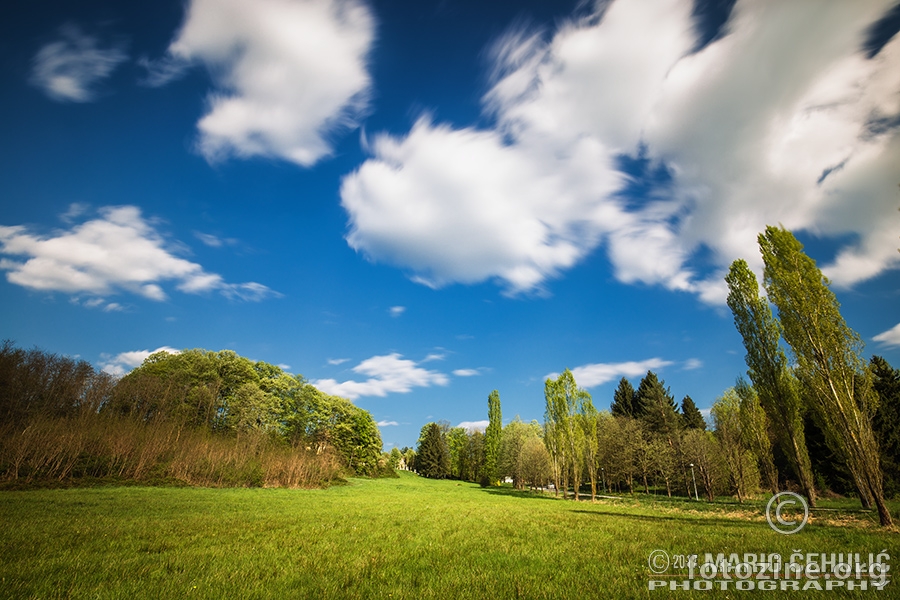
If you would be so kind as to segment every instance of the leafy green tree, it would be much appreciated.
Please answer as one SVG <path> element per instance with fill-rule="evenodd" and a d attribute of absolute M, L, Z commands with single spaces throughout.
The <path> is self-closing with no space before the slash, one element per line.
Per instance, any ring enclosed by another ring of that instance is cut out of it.
<path fill-rule="evenodd" d="M 729 288 L 728 304 L 733 313 L 735 325 L 742 337 L 746 353 L 745 358 L 748 368 L 748 374 L 762 406 L 774 426 L 777 441 L 811 506 L 816 507 L 816 492 L 812 466 L 806 442 L 804 427 L 805 406 L 800 397 L 797 380 L 788 367 L 787 359 L 779 343 L 781 336 L 781 327 L 773 315 L 768 302 L 759 295 L 759 286 L 756 277 L 744 260 L 737 260 L 732 263 L 726 281 Z"/>
<path fill-rule="evenodd" d="M 416 454 L 416 470 L 420 475 L 430 478 L 447 478 L 450 473 L 450 458 L 446 440 L 439 424 L 433 422 L 425 425 L 422 429 Z"/>
<path fill-rule="evenodd" d="M 729 473 L 731 479 L 733 492 L 737 495 L 738 501 L 742 503 L 745 498 L 756 491 L 758 479 L 755 463 L 746 442 L 747 435 L 743 428 L 741 417 L 741 403 L 740 398 L 733 388 L 729 388 L 713 405 L 711 412 L 714 420 L 716 437 L 719 441 Z"/>
<path fill-rule="evenodd" d="M 724 477 L 722 472 L 727 472 L 723 465 L 721 446 L 713 432 L 695 429 L 684 431 L 681 446 L 688 469 L 693 465 L 693 477 L 699 481 L 709 502 L 713 502 L 717 493 L 721 488 L 721 482 Z M 689 479 L 687 491 L 689 496 L 693 496 L 693 487 L 692 472 L 688 470 L 687 475 Z"/>
<path fill-rule="evenodd" d="M 399 448 L 395 446 L 391 450 L 389 454 L 389 463 L 392 469 L 399 469 L 400 467 L 403 456 Z"/>
<path fill-rule="evenodd" d="M 683 419 L 684 426 L 689 429 L 706 429 L 706 423 L 700 411 L 690 396 L 688 394 L 682 401 L 682 405 L 681 412 Z"/>
<path fill-rule="evenodd" d="M 815 262 L 803 252 L 803 247 L 789 231 L 771 226 L 758 239 L 765 266 L 764 283 L 769 297 L 778 309 L 784 337 L 792 350 L 797 362 L 796 373 L 806 391 L 807 398 L 824 426 L 827 438 L 840 450 L 852 472 L 863 503 L 874 501 L 882 526 L 892 526 L 892 517 L 884 498 L 878 446 L 870 423 L 877 404 L 877 395 L 872 388 L 870 375 L 861 356 L 863 344 L 857 333 L 849 328 L 841 315 L 836 297 Z"/>
<path fill-rule="evenodd" d="M 450 428 L 446 435 L 447 442 L 450 458 L 451 471 L 450 476 L 459 479 L 465 479 L 464 473 L 466 469 L 467 452 L 469 441 L 469 437 L 465 428 L 460 427 Z"/>
<path fill-rule="evenodd" d="M 637 395 L 632 385 L 626 378 L 622 377 L 614 393 L 613 401 L 610 407 L 611 414 L 615 416 L 627 416 L 631 417 L 635 416 L 637 399 Z"/>
<path fill-rule="evenodd" d="M 772 443 L 769 433 L 769 423 L 768 418 L 760 403 L 758 395 L 752 386 L 743 379 L 739 378 L 734 389 L 740 400 L 740 420 L 745 443 L 756 458 L 762 480 L 768 489 L 774 494 L 779 493 L 777 468 L 774 463 Z"/>
<path fill-rule="evenodd" d="M 499 480 L 500 453 L 502 440 L 502 416 L 499 393 L 496 389 L 490 393 L 488 400 L 488 412 L 489 422 L 485 434 L 485 473 L 488 484 L 493 485 Z"/>
<path fill-rule="evenodd" d="M 548 483 L 550 476 L 550 458 L 543 440 L 538 436 L 529 436 L 525 441 L 522 451 L 520 455 L 521 473 L 523 480 L 527 483 L 534 489 L 543 488 Z"/>
<path fill-rule="evenodd" d="M 545 442 L 552 438 L 552 445 L 547 446 L 562 481 L 564 490 L 568 488 L 568 477 L 571 473 L 575 499 L 578 500 L 584 465 L 585 446 L 583 429 L 578 425 L 576 414 L 583 412 L 585 403 L 591 403 L 590 394 L 577 386 L 573 374 L 568 368 L 555 380 L 549 379 L 545 380 Z"/>

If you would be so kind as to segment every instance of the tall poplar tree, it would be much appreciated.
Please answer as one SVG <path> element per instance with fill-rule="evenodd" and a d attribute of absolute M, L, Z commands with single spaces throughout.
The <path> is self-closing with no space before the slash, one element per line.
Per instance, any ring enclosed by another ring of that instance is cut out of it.
<path fill-rule="evenodd" d="M 742 337 L 746 353 L 745 358 L 750 379 L 766 414 L 775 426 L 777 441 L 811 506 L 816 506 L 816 494 L 813 472 L 805 440 L 804 417 L 805 408 L 800 396 L 796 379 L 789 369 L 786 356 L 779 344 L 781 329 L 766 299 L 760 297 L 758 281 L 746 262 L 740 259 L 733 262 L 725 279 L 729 289 L 727 302 L 733 313 L 735 325 Z"/>
<path fill-rule="evenodd" d="M 892 518 L 884 497 L 878 446 L 870 423 L 877 403 L 869 372 L 861 356 L 862 342 L 857 333 L 848 327 L 840 313 L 838 301 L 815 262 L 803 252 L 803 245 L 787 230 L 770 226 L 759 237 L 759 244 L 765 265 L 764 282 L 768 295 L 778 310 L 784 338 L 791 347 L 797 362 L 796 373 L 806 392 L 811 406 L 817 413 L 829 439 L 846 459 L 862 499 L 870 498 L 876 506 L 881 524 L 886 527 L 892 525 Z"/>
<path fill-rule="evenodd" d="M 485 432 L 485 476 L 488 484 L 493 485 L 499 480 L 499 467 L 502 438 L 502 417 L 499 393 L 496 389 L 490 393 L 488 400 L 488 411 L 489 423 Z"/>

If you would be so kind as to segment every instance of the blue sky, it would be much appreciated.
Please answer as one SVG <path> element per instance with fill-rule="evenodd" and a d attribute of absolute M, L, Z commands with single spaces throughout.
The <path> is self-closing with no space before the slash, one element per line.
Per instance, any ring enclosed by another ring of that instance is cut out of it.
<path fill-rule="evenodd" d="M 603 2 L 189 0 L 184 2 L 31 2 L 9 8 L 1 25 L 0 148 L 0 335 L 21 345 L 81 357 L 110 372 L 125 373 L 156 348 L 230 349 L 303 375 L 326 392 L 349 397 L 378 420 L 386 447 L 414 444 L 421 426 L 430 419 L 470 424 L 486 419 L 488 393 L 498 388 L 505 418 L 543 419 L 543 379 L 568 367 L 605 409 L 621 376 L 636 384 L 649 368 L 658 373 L 678 400 L 689 394 L 704 410 L 745 371 L 741 342 L 725 304 L 724 271 L 739 256 L 761 269 L 754 237 L 769 223 L 792 228 L 832 281 L 847 320 L 874 352 L 900 367 L 900 35 L 900 10 L 894 2 L 736 2 L 651 0 Z"/>

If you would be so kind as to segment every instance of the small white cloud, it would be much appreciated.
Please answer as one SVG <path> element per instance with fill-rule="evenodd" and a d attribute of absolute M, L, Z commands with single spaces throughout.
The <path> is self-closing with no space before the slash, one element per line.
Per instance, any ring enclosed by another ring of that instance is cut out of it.
<path fill-rule="evenodd" d="M 452 372 L 452 374 L 458 377 L 468 377 L 480 375 L 480 371 L 477 369 L 457 369 Z"/>
<path fill-rule="evenodd" d="M 886 347 L 893 347 L 900 346 L 900 324 L 898 324 L 892 328 L 873 337 L 873 340 Z"/>
<path fill-rule="evenodd" d="M 290 371 L 291 367 L 292 366 L 282 363 L 275 365 L 283 371 L 288 372 Z"/>
<path fill-rule="evenodd" d="M 362 396 L 374 396 L 383 397 L 390 393 L 406 393 L 417 387 L 443 386 L 449 384 L 449 378 L 444 374 L 422 368 L 412 360 L 404 359 L 397 352 L 387 355 L 375 356 L 365 360 L 351 370 L 357 373 L 370 376 L 367 380 L 361 382 L 355 381 L 338 382 L 333 379 L 312 380 L 311 384 L 326 394 L 344 397 L 353 400 Z"/>
<path fill-rule="evenodd" d="M 208 113 L 199 120 L 199 149 L 210 162 L 232 156 L 244 158 L 254 156 L 275 157 L 308 167 L 332 152 L 330 136 L 336 131 L 354 127 L 367 109 L 371 79 L 366 66 L 375 35 L 375 20 L 367 4 L 357 0 L 193 0 L 187 5 L 185 20 L 168 49 L 166 57 L 158 61 L 144 61 L 150 85 L 161 85 L 180 75 L 188 64 L 201 63 L 210 70 L 216 85 L 208 97 Z"/>
<path fill-rule="evenodd" d="M 106 312 L 119 312 L 124 310 L 124 307 L 118 303 L 113 302 L 106 305 L 103 309 Z"/>
<path fill-rule="evenodd" d="M 642 361 L 632 361 L 616 363 L 600 363 L 584 365 L 570 369 L 578 386 L 585 388 L 589 388 L 601 385 L 621 377 L 636 377 L 645 375 L 647 371 L 663 368 L 674 363 L 658 358 L 653 358 Z M 556 379 L 560 373 L 550 373 L 544 379 Z"/>
<path fill-rule="evenodd" d="M 340 358 L 336 359 L 327 359 L 327 363 L 330 365 L 336 366 L 350 361 L 350 359 L 348 358 Z"/>
<path fill-rule="evenodd" d="M 68 24 L 59 29 L 59 39 L 42 47 L 33 59 L 30 83 L 44 91 L 51 99 L 63 102 L 87 102 L 93 100 L 96 96 L 95 88 L 98 83 L 110 76 L 117 66 L 128 59 L 126 53 L 119 47 L 100 48 L 96 38 L 86 34 L 76 25 Z"/>
<path fill-rule="evenodd" d="M 446 358 L 446 354 L 440 353 L 429 353 L 421 362 L 441 361 Z"/>
<path fill-rule="evenodd" d="M 395 318 L 400 316 L 406 311 L 406 307 L 402 306 L 394 306 L 389 309 L 390 315 Z"/>
<path fill-rule="evenodd" d="M 144 360 L 152 354 L 159 352 L 166 352 L 172 354 L 180 354 L 179 350 L 167 346 L 163 346 L 153 350 L 140 350 L 123 352 L 113 357 L 106 355 L 101 355 L 101 366 L 103 371 L 116 376 L 121 376 L 142 364 Z"/>
<path fill-rule="evenodd" d="M 377 422 L 376 425 L 380 427 L 397 426 L 400 424 L 396 421 L 391 421 L 383 420 Z"/>
<path fill-rule="evenodd" d="M 692 358 L 685 361 L 683 366 L 683 370 L 694 370 L 702 368 L 704 363 L 701 359 Z"/>
<path fill-rule="evenodd" d="M 460 422 L 457 426 L 465 429 L 470 434 L 476 431 L 484 432 L 489 424 L 489 420 L 483 420 L 479 421 L 466 421 Z"/>
<path fill-rule="evenodd" d="M 159 233 L 135 206 L 101 207 L 100 217 L 48 235 L 35 234 L 24 226 L 0 226 L 0 254 L 10 257 L 0 259 L 0 270 L 6 270 L 8 282 L 34 290 L 93 295 L 97 297 L 83 303 L 90 308 L 100 306 L 103 296 L 124 291 L 140 295 L 152 300 L 163 301 L 168 297 L 159 283 L 173 280 L 180 291 L 193 294 L 216 291 L 229 298 L 252 301 L 281 295 L 261 284 L 254 282 L 234 284 L 225 282 L 219 274 L 205 272 L 200 265 L 177 256 Z"/>

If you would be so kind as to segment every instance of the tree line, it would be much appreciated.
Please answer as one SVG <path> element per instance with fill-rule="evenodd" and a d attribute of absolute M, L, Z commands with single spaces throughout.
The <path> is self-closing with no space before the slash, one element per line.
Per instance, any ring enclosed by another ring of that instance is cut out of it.
<path fill-rule="evenodd" d="M 19 349 L 7 340 L 0 348 L 0 480 L 9 484 L 101 478 L 180 481 L 200 485 L 252 485 L 315 486 L 347 474 L 373 475 L 385 469 L 379 431 L 370 414 L 347 400 L 322 393 L 300 376 L 291 375 L 274 365 L 241 357 L 232 351 L 185 350 L 179 353 L 157 352 L 146 359 L 141 366 L 120 378 L 95 370 L 89 363 L 40 351 Z"/>
<path fill-rule="evenodd" d="M 552 486 L 562 496 L 597 498 L 599 491 L 659 493 L 708 498 L 728 494 L 741 501 L 763 491 L 798 490 L 814 508 L 820 493 L 856 494 L 865 508 L 875 508 L 883 525 L 891 525 L 891 515 L 883 499 L 900 494 L 900 372 L 878 355 L 864 362 L 860 337 L 845 323 L 828 281 L 790 231 L 770 226 L 758 237 L 764 264 L 763 297 L 759 283 L 745 260 L 735 260 L 725 280 L 729 289 L 728 303 L 746 350 L 747 373 L 713 402 L 708 425 L 690 395 L 678 403 L 658 375 L 650 370 L 635 388 L 627 378 L 620 379 L 608 411 L 599 411 L 568 369 L 545 382 L 545 421 L 525 423 L 517 418 L 502 427 L 498 392 L 493 391 L 488 400 L 489 424 L 485 433 L 450 427 L 448 422 L 428 423 L 422 429 L 416 449 L 392 450 L 392 464 L 402 463 L 428 477 L 451 477 L 491 485 L 508 478 L 516 488 Z"/>

